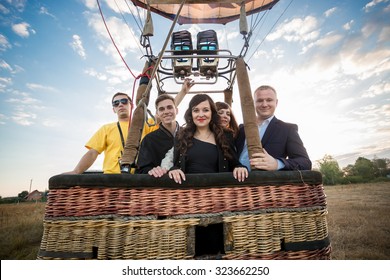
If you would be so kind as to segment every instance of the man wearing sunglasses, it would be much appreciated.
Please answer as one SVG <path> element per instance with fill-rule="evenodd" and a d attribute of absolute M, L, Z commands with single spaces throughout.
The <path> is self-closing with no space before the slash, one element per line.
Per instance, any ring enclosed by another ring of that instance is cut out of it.
<path fill-rule="evenodd" d="M 117 92 L 112 98 L 112 102 L 113 112 L 118 116 L 118 120 L 119 121 L 103 125 L 91 138 L 86 144 L 85 146 L 88 150 L 81 159 L 73 171 L 67 172 L 67 174 L 81 174 L 91 167 L 100 153 L 104 152 L 103 172 L 107 174 L 114 173 L 120 173 L 120 168 L 119 161 L 122 155 L 124 147 L 124 142 L 128 135 L 129 120 L 132 103 L 131 99 L 126 93 Z"/>

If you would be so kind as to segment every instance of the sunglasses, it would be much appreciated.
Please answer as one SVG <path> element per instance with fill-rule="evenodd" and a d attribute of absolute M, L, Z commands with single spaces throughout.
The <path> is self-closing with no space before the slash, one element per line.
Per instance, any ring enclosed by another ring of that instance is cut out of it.
<path fill-rule="evenodd" d="M 118 107 L 120 103 L 124 104 L 125 105 L 129 103 L 129 100 L 127 98 L 123 98 L 123 99 L 116 100 L 112 102 L 112 106 L 114 107 Z"/>

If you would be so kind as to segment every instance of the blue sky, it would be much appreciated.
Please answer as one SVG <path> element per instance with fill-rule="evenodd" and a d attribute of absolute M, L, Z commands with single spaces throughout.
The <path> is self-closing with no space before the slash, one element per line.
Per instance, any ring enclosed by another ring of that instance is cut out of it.
<path fill-rule="evenodd" d="M 29 188 L 32 181 L 32 189 L 46 190 L 50 176 L 71 170 L 86 151 L 84 145 L 92 134 L 104 123 L 116 121 L 110 106 L 111 95 L 119 90 L 132 94 L 134 79 L 121 60 L 106 32 L 95 0 L 64 0 L 52 1 L 2 0 L 0 4 L 0 155 L 0 193 L 2 197 L 13 196 Z M 275 115 L 284 121 L 298 123 L 300 134 L 313 162 L 328 154 L 336 158 L 342 167 L 354 162 L 359 156 L 390 158 L 390 0 L 318 1 L 294 0 L 285 12 L 291 0 L 281 0 L 267 15 L 263 25 L 258 30 L 245 59 L 250 67 L 249 74 L 252 90 L 262 84 L 271 84 L 278 90 L 279 104 Z M 112 35 L 127 63 L 135 75 L 140 74 L 144 63 L 143 54 L 138 45 L 139 31 L 124 0 L 109 1 L 101 0 L 101 5 Z M 179 26 L 174 30 L 187 29 L 193 34 L 211 28 L 217 30 L 220 48 L 228 48 L 237 56 L 243 43 L 238 31 L 238 21 L 222 26 L 196 25 Z M 154 14 L 155 35 L 152 39 L 153 53 L 158 54 L 171 23 Z M 237 119 L 242 120 L 237 87 L 235 85 L 233 106 Z M 182 114 L 191 95 L 182 102 L 178 121 L 182 123 Z M 154 111 L 153 100 L 157 94 L 152 90 L 150 110 Z M 92 169 L 101 169 L 102 155 Z M 167 83 L 167 90 L 178 90 L 177 85 Z M 223 100 L 221 95 L 213 95 L 214 101 Z"/>

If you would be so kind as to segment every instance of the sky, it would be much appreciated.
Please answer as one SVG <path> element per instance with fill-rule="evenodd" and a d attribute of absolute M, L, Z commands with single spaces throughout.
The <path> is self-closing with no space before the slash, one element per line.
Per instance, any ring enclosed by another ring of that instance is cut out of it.
<path fill-rule="evenodd" d="M 110 104 L 113 93 L 120 91 L 132 95 L 138 82 L 135 78 L 141 73 L 145 60 L 144 51 L 139 45 L 140 29 L 135 19 L 145 12 L 131 14 L 129 9 L 136 10 L 130 1 L 120 0 L 111 1 L 99 0 L 108 27 L 116 45 L 131 71 L 125 65 L 108 35 L 95 0 L 1 0 L 0 8 L 0 197 L 15 196 L 25 190 L 47 190 L 50 177 L 73 169 L 86 150 L 84 145 L 102 124 L 117 121 Z M 266 15 L 254 32 L 245 60 L 249 67 L 248 73 L 252 91 L 263 83 L 276 87 L 279 101 L 275 116 L 284 121 L 298 124 L 300 135 L 314 165 L 327 154 L 333 156 L 341 167 L 354 163 L 358 157 L 375 158 L 390 158 L 390 0 L 333 0 L 323 1 L 301 0 L 281 0 Z M 231 50 L 233 55 L 238 55 L 244 43 L 238 29 L 238 20 L 225 25 L 184 25 L 175 27 L 175 31 L 189 29 L 195 41 L 197 32 L 208 29 L 217 30 L 220 48 Z M 165 41 L 171 22 L 153 13 L 155 35 L 150 39 L 153 52 L 156 56 Z M 233 89 L 233 110 L 240 124 L 242 119 L 238 90 L 236 82 Z M 183 125 L 182 117 L 192 95 L 188 94 L 179 107 L 178 122 Z M 180 85 L 167 81 L 164 90 L 179 91 Z M 154 100 L 157 95 L 154 83 L 149 109 L 154 112 Z M 101 170 L 103 154 L 90 169 Z M 211 95 L 215 101 L 223 100 L 222 94 Z M 193 89 L 202 90 L 202 85 L 195 85 Z"/>

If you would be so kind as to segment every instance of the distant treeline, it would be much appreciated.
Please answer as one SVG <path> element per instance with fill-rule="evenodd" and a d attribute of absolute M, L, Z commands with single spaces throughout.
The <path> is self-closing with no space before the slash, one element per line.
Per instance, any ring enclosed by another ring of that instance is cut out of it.
<path fill-rule="evenodd" d="M 338 162 L 330 155 L 326 155 L 320 160 L 318 160 L 319 170 L 323 176 L 323 181 L 324 185 L 350 184 L 353 183 L 364 183 L 386 181 L 390 181 L 390 159 L 385 158 L 381 159 L 379 158 L 375 158 L 371 160 L 363 157 L 359 157 L 355 162 L 355 164 L 350 164 L 344 168 L 340 169 Z"/>

